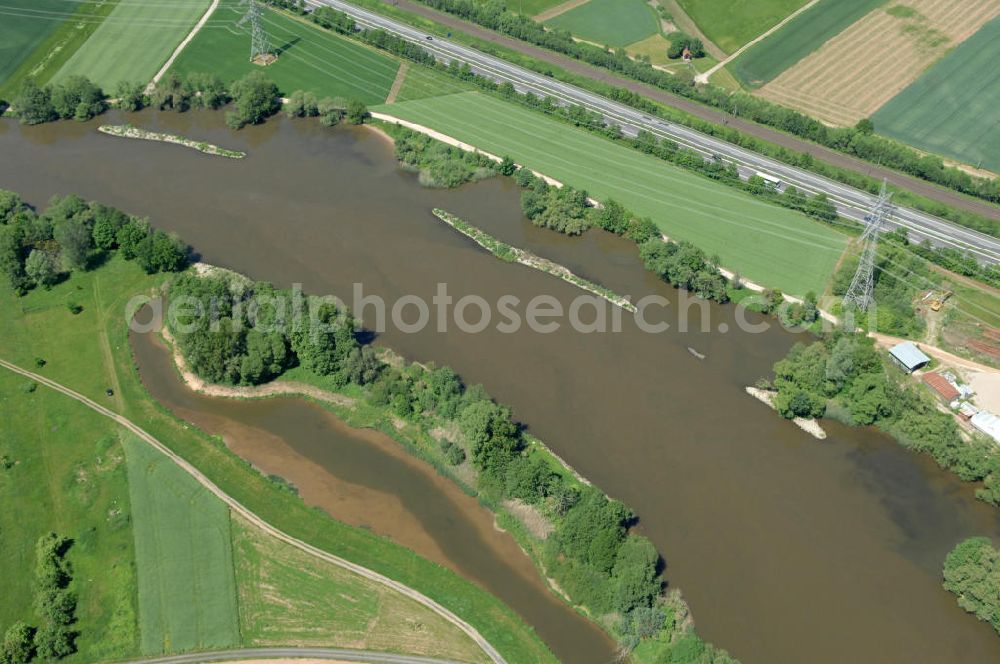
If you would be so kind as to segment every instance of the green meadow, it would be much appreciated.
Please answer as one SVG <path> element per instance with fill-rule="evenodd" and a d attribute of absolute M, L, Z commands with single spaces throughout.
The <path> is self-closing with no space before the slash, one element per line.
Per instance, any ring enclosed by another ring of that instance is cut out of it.
<path fill-rule="evenodd" d="M 590 1 L 544 22 L 552 28 L 569 30 L 576 37 L 599 44 L 621 47 L 644 39 L 659 32 L 659 19 L 655 12 L 645 0 L 588 0 Z"/>
<path fill-rule="evenodd" d="M 272 50 L 278 53 L 278 60 L 262 70 L 276 83 L 285 96 L 298 89 L 310 91 L 321 97 L 356 97 L 368 104 L 384 102 L 400 65 L 397 61 L 379 52 L 343 38 L 310 22 L 265 8 L 263 12 L 263 26 L 267 32 Z M 224 0 L 211 18 L 210 25 L 200 32 L 185 49 L 169 71 L 183 75 L 190 72 L 212 72 L 229 82 L 261 68 L 249 61 L 250 37 L 248 24 L 238 24 L 245 11 L 236 0 Z"/>

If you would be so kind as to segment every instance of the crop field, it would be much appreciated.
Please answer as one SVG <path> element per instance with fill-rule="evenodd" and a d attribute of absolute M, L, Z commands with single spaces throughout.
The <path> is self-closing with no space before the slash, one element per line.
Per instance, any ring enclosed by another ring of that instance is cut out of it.
<path fill-rule="evenodd" d="M 0 9 L 0 98 L 10 99 L 19 88 L 23 80 L 30 77 L 40 84 L 47 83 L 51 78 L 101 24 L 106 16 L 114 10 L 117 0 L 107 0 L 103 2 L 79 2 L 75 0 L 5 0 Z"/>
<path fill-rule="evenodd" d="M 602 45 L 621 47 L 644 39 L 659 32 L 659 18 L 652 7 L 643 0 L 591 0 L 583 4 L 544 22 L 548 27 L 569 30 L 575 37 Z"/>
<path fill-rule="evenodd" d="M 1000 87 L 1000 18 L 996 18 L 954 50 L 878 111 L 873 117 L 878 132 L 906 142 L 924 150 L 952 157 L 973 165 L 1000 172 Z"/>
<path fill-rule="evenodd" d="M 677 0 L 685 12 L 694 21 L 705 35 L 728 54 L 733 52 L 759 36 L 804 5 L 809 0 Z"/>
<path fill-rule="evenodd" d="M 228 507 L 173 462 L 144 442 L 127 433 L 124 439 L 134 520 L 135 545 L 138 574 L 138 607 L 142 654 L 147 655 L 202 649 L 222 649 L 240 644 Z"/>
<path fill-rule="evenodd" d="M 489 152 L 510 156 L 518 162 L 580 189 L 599 199 L 613 197 L 639 215 L 651 217 L 667 236 L 691 241 L 711 255 L 718 254 L 723 265 L 761 283 L 800 295 L 810 291 L 821 292 L 847 242 L 843 235 L 800 214 L 764 202 L 726 186 L 531 111 L 478 93 L 466 93 L 442 98 L 420 100 L 382 107 L 377 110 L 430 127 Z"/>
<path fill-rule="evenodd" d="M 885 0 L 822 0 L 802 13 L 766 39 L 749 49 L 729 65 L 735 76 L 748 86 L 758 87 L 770 81 L 820 47 L 829 40 L 876 8 L 885 3 Z"/>
<path fill-rule="evenodd" d="M 138 2 L 126 0 L 120 3 L 90 37 L 69 59 L 52 79 L 58 81 L 75 74 L 84 75 L 111 92 L 120 80 L 145 82 L 150 80 L 209 7 L 211 0 L 159 0 L 151 2 Z"/>
<path fill-rule="evenodd" d="M 66 556 L 73 568 L 73 588 L 78 595 L 77 618 L 79 661 L 109 661 L 135 654 L 138 642 L 134 592 L 135 580 L 129 497 L 123 451 L 113 424 L 73 401 L 44 387 L 32 388 L 29 380 L 0 368 L 0 503 L 6 508 L 0 511 L 0 567 L 4 574 L 2 598 L 0 602 L 0 631 L 18 620 L 37 625 L 34 608 L 35 543 L 49 531 L 74 540 Z M 18 300 L 4 289 L 1 305 L 4 317 L 11 313 L 9 305 Z"/>
<path fill-rule="evenodd" d="M 783 105 L 793 107 L 828 123 L 847 126 L 871 115 L 915 80 L 934 62 L 956 45 L 962 43 L 1000 13 L 999 0 L 966 0 L 960 7 L 950 0 L 905 0 L 905 5 L 896 4 L 871 12 L 759 90 L 760 95 Z"/>
<path fill-rule="evenodd" d="M 515 12 L 529 16 L 535 16 L 559 6 L 566 0 L 508 0 L 507 5 L 509 10 Z"/>
<path fill-rule="evenodd" d="M 241 631 L 247 646 L 333 646 L 421 655 L 471 663 L 488 661 L 480 648 L 466 635 L 432 611 L 384 586 L 336 566 L 320 561 L 268 536 L 237 518 L 233 519 L 233 547 L 239 596 Z"/>
<path fill-rule="evenodd" d="M 298 89 L 314 92 L 320 97 L 357 97 L 369 105 L 384 101 L 393 83 L 399 64 L 396 60 L 309 23 L 265 8 L 263 12 L 263 26 L 267 30 L 272 49 L 279 53 L 278 60 L 264 69 L 265 74 L 276 83 L 285 96 Z M 169 71 L 183 75 L 190 72 L 214 72 L 228 82 L 261 68 L 249 61 L 250 37 L 248 25 L 236 25 L 245 12 L 236 0 L 225 0 L 212 16 L 210 22 L 185 49 Z"/>
<path fill-rule="evenodd" d="M 0 9 L 0 14 L 3 18 L 0 22 L 0 83 L 3 83 L 34 50 L 43 41 L 60 25 L 61 19 L 57 17 L 66 11 L 68 6 L 64 0 L 11 0 Z"/>

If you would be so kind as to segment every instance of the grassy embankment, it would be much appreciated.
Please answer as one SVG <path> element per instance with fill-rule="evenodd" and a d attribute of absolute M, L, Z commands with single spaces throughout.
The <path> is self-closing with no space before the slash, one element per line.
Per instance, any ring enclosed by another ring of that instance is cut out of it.
<path fill-rule="evenodd" d="M 614 198 L 638 215 L 648 216 L 671 238 L 688 240 L 710 255 L 718 254 L 723 265 L 755 281 L 803 296 L 808 290 L 821 293 L 847 243 L 843 234 L 794 212 L 777 207 L 664 162 L 527 110 L 479 93 L 469 93 L 396 104 L 376 109 L 432 128 L 494 154 L 510 155 L 516 162 L 586 191 L 597 199 Z"/>
<path fill-rule="evenodd" d="M 371 533 L 346 526 L 306 506 L 295 493 L 256 472 L 222 445 L 169 414 L 151 399 L 139 380 L 128 345 L 124 306 L 133 294 L 152 292 L 165 277 L 146 275 L 133 264 L 114 258 L 93 272 L 75 274 L 49 291 L 36 290 L 18 299 L 5 287 L 0 295 L 0 357 L 32 369 L 37 356 L 48 362 L 39 372 L 123 413 L 198 467 L 225 491 L 272 524 L 305 541 L 406 583 L 445 605 L 473 624 L 510 661 L 553 662 L 554 658 L 529 627 L 494 597 L 448 570 Z M 38 507 L 39 521 L 23 520 L 23 509 L 9 511 L 9 518 L 20 520 L 16 527 L 33 529 L 17 539 L 19 552 L 6 569 L 11 578 L 26 579 L 18 604 L 4 602 L 1 626 L 19 616 L 7 615 L 8 607 L 30 612 L 29 592 L 35 531 L 43 532 L 62 523 L 99 523 L 109 516 L 107 502 L 97 503 L 90 521 L 53 506 L 55 499 L 65 500 L 63 485 L 75 468 L 74 457 L 55 447 L 66 460 L 62 475 L 47 476 L 47 468 L 30 480 L 44 498 L 46 491 L 52 496 Z M 94 612 L 86 613 L 81 593 L 81 647 L 94 643 L 89 653 L 121 643 L 114 656 L 133 654 L 137 649 L 138 629 L 134 612 L 116 638 L 94 638 L 116 624 L 108 613 L 119 604 L 106 599 L 114 594 L 109 590 L 91 600 Z M 37 421 L 10 430 L 4 445 L 33 454 L 39 449 L 38 441 L 52 436 L 49 428 L 60 409 L 75 423 L 87 422 L 89 411 L 75 408 L 63 398 L 52 395 L 53 411 L 14 408 L 18 416 L 37 415 Z M 94 574 L 83 574 L 86 563 L 70 558 L 80 571 L 79 578 L 102 578 L 110 585 L 115 579 L 106 572 L 114 558 L 109 552 L 93 557 Z M 350 634 L 355 617 L 345 617 L 345 623 L 330 622 L 331 642 Z M 77 432 L 71 438 L 83 445 L 80 459 L 92 458 L 93 442 Z M 3 393 L 10 400 L 24 382 L 0 371 L 10 390 Z M 83 306 L 83 312 L 74 317 L 67 309 L 70 301 Z M 298 587 L 281 591 L 301 597 L 309 588 Z M 115 389 L 115 400 L 104 395 L 109 385 Z M 118 490 L 126 503 L 124 475 Z M 30 398 L 42 398 L 44 388 L 39 388 Z M 119 580 L 120 587 L 128 587 L 135 581 Z M 5 533 L 18 532 L 12 524 L 4 529 Z M 21 504 L 19 483 L 19 495 L 10 504 Z M 257 607 L 255 613 L 276 610 Z"/>
<path fill-rule="evenodd" d="M 119 81 L 149 82 L 210 6 L 212 0 L 196 0 L 136 2 L 129 0 L 118 4 L 107 18 L 66 62 L 51 80 L 58 82 L 71 75 L 85 75 L 110 94 Z M 212 30 L 212 26 L 205 26 L 205 30 Z"/>
<path fill-rule="evenodd" d="M 996 18 L 952 51 L 872 116 L 878 132 L 928 151 L 948 156 L 1000 173 L 1000 133 L 996 129 L 1000 119 L 1000 69 L 995 65 L 1000 59 L 1000 18 Z"/>
<path fill-rule="evenodd" d="M 24 79 L 31 77 L 40 85 L 47 83 L 99 27 L 105 18 L 115 9 L 117 1 L 68 3 L 63 0 L 8 0 L 3 8 L 9 11 L 0 22 L 0 99 L 9 100 L 16 93 Z"/>
<path fill-rule="evenodd" d="M 728 66 L 734 75 L 746 85 L 757 88 L 773 79 L 797 62 L 819 48 L 827 41 L 883 3 L 886 0 L 821 0 L 817 4 L 805 11 L 766 39 L 749 49 Z"/>
<path fill-rule="evenodd" d="M 644 0 L 590 0 L 584 4 L 559 15 L 544 23 L 551 28 L 569 30 L 575 37 L 601 45 L 620 47 L 642 40 L 659 32 L 659 18 L 653 8 Z"/>
<path fill-rule="evenodd" d="M 302 19 L 267 8 L 262 8 L 263 26 L 267 32 L 272 48 L 278 52 L 278 60 L 262 71 L 274 81 L 285 96 L 296 90 L 310 91 L 321 97 L 359 98 L 369 105 L 385 101 L 399 67 L 398 61 L 380 52 L 344 38 Z M 192 72 L 212 72 L 228 83 L 261 68 L 248 61 L 249 25 L 236 26 L 245 11 L 236 0 L 224 0 L 211 18 L 212 27 L 202 30 L 185 49 L 171 67 L 170 72 L 182 75 Z"/>
<path fill-rule="evenodd" d="M 729 55 L 762 34 L 805 4 L 809 0 L 677 0 L 685 12 L 698 26 L 705 35 Z"/>

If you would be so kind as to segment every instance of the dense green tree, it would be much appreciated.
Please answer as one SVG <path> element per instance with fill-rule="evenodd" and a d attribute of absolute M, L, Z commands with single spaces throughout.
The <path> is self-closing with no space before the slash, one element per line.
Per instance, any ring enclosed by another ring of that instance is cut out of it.
<path fill-rule="evenodd" d="M 489 401 L 480 401 L 467 406 L 460 414 L 459 425 L 464 437 L 470 448 L 473 461 L 478 468 L 495 481 L 499 481 L 504 476 L 508 466 L 521 447 L 520 432 L 517 426 L 513 423 L 509 409 Z"/>
<path fill-rule="evenodd" d="M 320 123 L 324 126 L 331 127 L 337 125 L 343 117 L 345 109 L 345 104 L 343 101 L 327 97 L 317 103 L 317 111 Z"/>
<path fill-rule="evenodd" d="M 120 229 L 129 222 L 128 216 L 114 208 L 95 203 L 92 206 L 94 220 L 92 234 L 94 245 L 104 251 L 110 251 L 118 246 L 117 235 Z"/>
<path fill-rule="evenodd" d="M 51 91 L 49 88 L 39 88 L 33 80 L 29 78 L 24 81 L 13 103 L 14 108 L 20 121 L 25 124 L 37 124 L 46 122 L 56 119 L 58 115 L 53 107 Z"/>
<path fill-rule="evenodd" d="M 35 630 L 24 622 L 18 621 L 9 627 L 5 634 L 2 646 L 0 650 L 0 661 L 4 664 L 28 664 L 34 656 L 35 652 L 34 640 Z"/>
<path fill-rule="evenodd" d="M 1000 554 L 986 537 L 974 537 L 959 543 L 947 556 L 944 565 L 944 587 L 956 595 L 960 606 L 980 619 L 991 624 L 996 631 L 1000 634 Z"/>
<path fill-rule="evenodd" d="M 349 123 L 355 125 L 361 125 L 370 115 L 366 105 L 360 99 L 350 99 L 347 104 L 346 111 L 346 117 Z"/>
<path fill-rule="evenodd" d="M 64 267 L 68 270 L 83 269 L 87 266 L 91 252 L 94 246 L 93 241 L 92 230 L 86 221 L 74 218 L 67 220 L 55 227 L 54 232 L 54 238 L 60 247 L 60 254 Z"/>
<path fill-rule="evenodd" d="M 25 262 L 24 270 L 28 278 L 37 286 L 48 287 L 55 283 L 59 274 L 55 258 L 48 251 L 37 249 L 32 249 Z"/>
<path fill-rule="evenodd" d="M 61 83 L 54 86 L 51 93 L 51 101 L 54 111 L 60 118 L 67 119 L 74 118 L 81 121 L 88 120 L 106 111 L 105 95 L 101 88 L 82 75 L 71 75 Z"/>
<path fill-rule="evenodd" d="M 290 96 L 288 102 L 285 106 L 286 115 L 291 118 L 298 117 L 316 117 L 319 113 L 319 105 L 316 97 L 313 93 L 300 90 L 296 90 Z"/>
<path fill-rule="evenodd" d="M 230 89 L 234 105 L 234 110 L 227 113 L 226 121 L 229 126 L 237 129 L 249 124 L 258 124 L 280 109 L 279 91 L 276 85 L 271 81 L 260 71 L 253 71 L 233 83 Z"/>
<path fill-rule="evenodd" d="M 175 235 L 169 234 L 162 230 L 157 229 L 140 241 L 135 247 L 134 252 L 137 263 L 149 274 L 160 272 L 174 272 L 179 271 L 187 265 L 187 246 Z"/>
<path fill-rule="evenodd" d="M 135 258 L 141 244 L 150 234 L 149 220 L 145 219 L 132 218 L 118 229 L 116 233 L 116 241 L 122 253 L 123 257 L 127 260 L 131 260 Z"/>
<path fill-rule="evenodd" d="M 114 94 L 117 100 L 117 107 L 128 112 L 135 112 L 140 110 L 148 104 L 148 99 L 145 93 L 145 87 L 141 82 L 127 81 L 120 81 L 116 86 Z"/>

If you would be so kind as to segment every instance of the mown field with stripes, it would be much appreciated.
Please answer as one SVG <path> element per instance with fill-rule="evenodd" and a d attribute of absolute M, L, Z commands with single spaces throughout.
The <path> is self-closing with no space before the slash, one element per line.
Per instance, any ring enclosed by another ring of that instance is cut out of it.
<path fill-rule="evenodd" d="M 278 60 L 262 70 L 287 95 L 298 89 L 314 92 L 320 97 L 356 97 L 369 104 L 385 101 L 399 67 L 399 62 L 377 51 L 340 37 L 309 22 L 264 8 L 263 22 L 273 49 L 278 53 Z M 211 18 L 211 24 L 199 33 L 175 62 L 170 71 L 183 75 L 190 72 L 213 72 L 228 82 L 262 68 L 249 62 L 250 37 L 248 24 L 238 24 L 245 11 L 238 0 L 224 0 Z"/>

